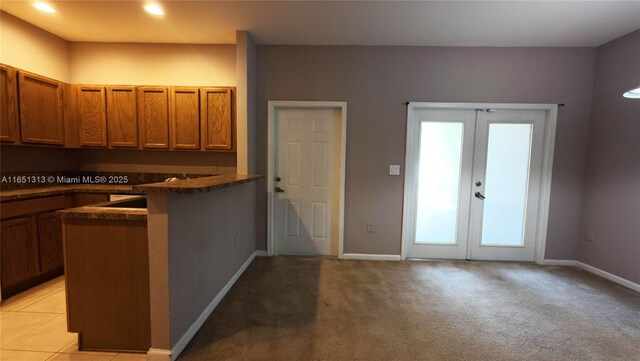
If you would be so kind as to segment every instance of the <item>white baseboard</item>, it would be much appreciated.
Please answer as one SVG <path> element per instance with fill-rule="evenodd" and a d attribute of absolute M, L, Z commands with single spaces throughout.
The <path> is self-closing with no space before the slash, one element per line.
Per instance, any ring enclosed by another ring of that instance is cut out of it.
<path fill-rule="evenodd" d="M 267 251 L 263 250 L 257 250 L 254 252 L 257 257 L 266 257 L 268 256 Z"/>
<path fill-rule="evenodd" d="M 398 255 L 372 254 L 356 254 L 346 253 L 342 255 L 342 259 L 351 260 L 365 260 L 388 261 L 400 261 L 402 256 Z"/>
<path fill-rule="evenodd" d="M 631 289 L 637 292 L 640 292 L 640 284 L 631 281 L 605 271 L 582 262 L 576 261 L 578 267 L 584 270 L 594 274 L 618 284 Z"/>
<path fill-rule="evenodd" d="M 564 260 L 548 259 L 544 259 L 544 260 L 541 265 L 556 266 L 577 266 L 578 261 L 572 260 Z"/>
<path fill-rule="evenodd" d="M 631 281 L 600 269 L 582 262 L 575 260 L 561 260 L 545 259 L 542 264 L 552 266 L 573 266 L 594 274 L 618 284 L 631 289 L 637 292 L 640 292 L 640 284 Z"/>
<path fill-rule="evenodd" d="M 152 348 L 150 348 L 147 353 L 147 356 L 146 360 L 149 361 L 172 361 L 172 354 L 171 350 Z"/>
<path fill-rule="evenodd" d="M 170 360 L 175 360 L 180 354 L 195 335 L 216 307 L 231 288 L 246 269 L 250 265 L 254 258 L 265 251 L 254 251 L 226 284 L 203 311 L 201 314 L 186 332 L 171 349 L 170 354 Z M 146 354 L 149 356 L 150 351 Z"/>

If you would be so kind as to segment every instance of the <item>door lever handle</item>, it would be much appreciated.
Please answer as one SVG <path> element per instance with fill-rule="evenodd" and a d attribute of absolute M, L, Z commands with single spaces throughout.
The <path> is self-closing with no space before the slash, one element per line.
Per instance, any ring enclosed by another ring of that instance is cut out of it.
<path fill-rule="evenodd" d="M 282 193 L 286 192 L 285 191 L 285 190 L 279 187 L 276 187 L 275 190 L 275 192 Z"/>
<path fill-rule="evenodd" d="M 483 200 L 485 199 L 485 195 L 484 197 L 480 192 L 475 192 L 475 194 L 474 194 L 476 198 Z"/>

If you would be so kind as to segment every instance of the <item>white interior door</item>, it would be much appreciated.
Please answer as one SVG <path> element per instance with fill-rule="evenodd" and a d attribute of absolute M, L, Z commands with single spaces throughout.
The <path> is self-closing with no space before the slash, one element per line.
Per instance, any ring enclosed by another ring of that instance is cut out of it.
<path fill-rule="evenodd" d="M 339 123 L 340 111 L 334 108 L 282 108 L 277 110 L 276 118 L 277 146 L 275 150 L 274 229 L 275 254 L 327 255 L 331 254 L 332 238 L 332 215 L 336 201 L 335 193 L 332 189 L 337 186 L 338 145 L 334 135 Z"/>
<path fill-rule="evenodd" d="M 405 227 L 405 256 L 412 258 L 463 259 L 532 261 L 534 257 L 541 179 L 543 140 L 546 115 L 545 110 L 506 110 L 440 109 L 419 108 L 412 110 L 408 127 L 407 178 L 405 217 L 411 220 L 412 227 Z"/>
<path fill-rule="evenodd" d="M 493 112 L 478 112 L 476 127 L 475 156 L 473 178 L 469 241 L 469 259 L 489 260 L 533 261 L 535 248 L 535 236 L 538 214 L 545 112 L 538 110 L 500 110 Z"/>

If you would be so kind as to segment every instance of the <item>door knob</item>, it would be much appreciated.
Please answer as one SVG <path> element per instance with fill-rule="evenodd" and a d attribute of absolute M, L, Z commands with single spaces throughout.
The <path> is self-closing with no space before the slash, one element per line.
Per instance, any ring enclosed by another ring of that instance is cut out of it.
<path fill-rule="evenodd" d="M 282 181 L 281 180 L 281 176 L 280 178 L 279 176 L 274 179 L 278 182 Z"/>
<path fill-rule="evenodd" d="M 284 193 L 285 191 L 285 190 L 279 187 L 277 187 L 276 186 L 275 191 L 279 193 Z"/>
<path fill-rule="evenodd" d="M 476 198 L 483 200 L 485 199 L 485 195 L 484 197 L 480 192 L 477 192 L 474 194 Z"/>

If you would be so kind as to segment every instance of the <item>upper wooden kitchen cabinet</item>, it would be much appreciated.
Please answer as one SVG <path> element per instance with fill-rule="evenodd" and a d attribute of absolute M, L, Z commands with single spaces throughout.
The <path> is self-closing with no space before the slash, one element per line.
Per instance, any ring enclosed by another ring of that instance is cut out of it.
<path fill-rule="evenodd" d="M 63 107 L 62 84 L 57 81 L 37 75 L 19 71 L 18 76 L 19 101 L 21 140 L 24 143 L 51 145 L 64 145 L 64 128 Z"/>
<path fill-rule="evenodd" d="M 170 94 L 170 104 L 169 108 L 170 112 L 171 136 L 171 149 L 188 149 L 195 150 L 200 149 L 200 97 L 198 88 L 176 87 L 172 87 Z"/>
<path fill-rule="evenodd" d="M 2 65 L 0 65 L 0 141 L 4 142 L 13 143 L 17 142 L 19 137 L 18 118 L 18 102 L 16 82 L 16 74 L 15 69 Z"/>
<path fill-rule="evenodd" d="M 117 148 L 134 148 L 138 147 L 137 99 L 136 87 L 132 86 L 112 86 L 106 88 L 107 96 L 107 109 L 108 141 L 110 147 Z"/>
<path fill-rule="evenodd" d="M 105 88 L 98 86 L 77 86 L 77 114 L 79 123 L 80 145 L 92 147 L 107 147 L 107 127 L 106 104 Z"/>
<path fill-rule="evenodd" d="M 232 90 L 229 88 L 200 88 L 201 96 L 201 129 L 202 149 L 232 150 L 232 127 L 233 123 L 232 98 Z"/>
<path fill-rule="evenodd" d="M 168 89 L 165 87 L 138 87 L 138 119 L 140 130 L 140 140 L 142 148 L 165 149 L 169 149 L 169 120 L 168 97 Z"/>

